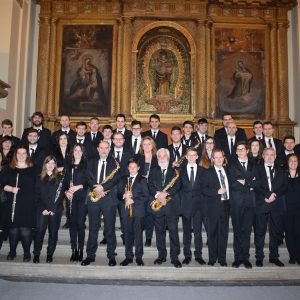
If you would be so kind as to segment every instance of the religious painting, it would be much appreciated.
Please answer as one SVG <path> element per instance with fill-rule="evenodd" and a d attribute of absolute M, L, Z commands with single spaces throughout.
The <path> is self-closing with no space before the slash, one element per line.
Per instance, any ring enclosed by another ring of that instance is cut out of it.
<path fill-rule="evenodd" d="M 60 114 L 66 114 L 72 116 L 110 116 L 112 64 L 113 27 L 109 25 L 64 25 L 63 29 L 62 58 L 60 92 L 60 101 L 59 110 Z"/>
<path fill-rule="evenodd" d="M 139 44 L 139 48 L 137 60 L 137 76 L 136 91 L 137 99 L 135 112 L 140 113 L 180 114 L 187 114 L 191 113 L 191 82 L 190 59 L 190 50 L 188 42 L 181 33 L 172 28 L 161 27 L 148 31 L 142 38 Z"/>
<path fill-rule="evenodd" d="M 256 118 L 264 115 L 265 107 L 265 92 L 264 49 L 263 43 L 264 39 L 262 30 L 230 29 L 221 29 L 216 31 L 217 42 L 216 45 L 216 59 L 215 63 L 216 73 L 216 86 L 217 108 L 218 117 L 224 113 L 229 112 L 234 115 L 246 115 L 250 117 Z"/>

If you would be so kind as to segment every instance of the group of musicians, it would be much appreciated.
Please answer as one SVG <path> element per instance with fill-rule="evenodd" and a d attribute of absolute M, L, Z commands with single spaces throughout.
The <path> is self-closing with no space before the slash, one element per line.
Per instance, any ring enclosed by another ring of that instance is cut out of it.
<path fill-rule="evenodd" d="M 60 117 L 60 129 L 52 134 L 43 124 L 44 119 L 42 113 L 36 111 L 31 118 L 32 126 L 24 130 L 21 140 L 12 135 L 13 123 L 7 119 L 2 121 L 2 134 L 0 138 L 0 159 L 1 163 L 0 178 L 1 191 L 0 208 L 0 249 L 4 240 L 8 238 L 10 250 L 6 260 L 15 260 L 19 240 L 24 250 L 23 262 L 31 261 L 31 245 L 33 241 L 33 263 L 39 263 L 46 230 L 49 234 L 46 261 L 51 264 L 56 247 L 62 214 L 66 211 L 67 223 L 63 226 L 69 228 L 71 248 L 70 261 L 80 262 L 83 267 L 95 262 L 98 243 L 99 230 L 103 218 L 104 226 L 102 243 L 107 245 L 108 266 L 115 266 L 117 241 L 115 226 L 117 212 L 120 217 L 121 236 L 125 249 L 125 258 L 121 263 L 122 267 L 132 264 L 134 259 L 138 266 L 143 266 L 143 246 L 150 247 L 154 230 L 158 255 L 153 264 L 161 265 L 167 260 L 166 231 L 169 233 L 171 263 L 178 269 L 192 261 L 192 235 L 194 239 L 194 260 L 200 264 L 227 266 L 226 255 L 230 217 L 233 229 L 234 267 L 253 268 L 250 259 L 250 237 L 253 229 L 254 236 L 256 267 L 263 267 L 265 239 L 267 228 L 269 232 L 269 262 L 280 267 L 285 265 L 279 258 L 279 245 L 285 240 L 289 255 L 289 264 L 300 264 L 300 188 L 299 163 L 300 145 L 295 145 L 295 137 L 288 135 L 282 141 L 273 137 L 274 129 L 272 123 L 255 121 L 253 125 L 254 136 L 247 140 L 245 131 L 238 127 L 230 114 L 223 114 L 223 127 L 215 132 L 214 137 L 208 136 L 208 121 L 204 118 L 199 119 L 195 129 L 193 121 L 185 121 L 181 127 L 175 126 L 171 129 L 170 139 L 172 143 L 168 145 L 168 136 L 160 130 L 160 117 L 154 114 L 149 117 L 150 130 L 142 131 L 142 123 L 136 119 L 131 122 L 131 131 L 126 128 L 126 117 L 122 114 L 116 115 L 116 129 L 106 124 L 100 132 L 99 118 L 91 118 L 89 124 L 78 122 L 74 132 L 70 127 L 70 119 L 66 114 Z M 182 218 L 184 261 L 178 260 L 181 249 L 178 228 L 179 218 Z M 207 232 L 208 262 L 202 256 L 203 245 L 202 228 Z M 88 216 L 88 235 L 84 257 L 86 216 Z"/>

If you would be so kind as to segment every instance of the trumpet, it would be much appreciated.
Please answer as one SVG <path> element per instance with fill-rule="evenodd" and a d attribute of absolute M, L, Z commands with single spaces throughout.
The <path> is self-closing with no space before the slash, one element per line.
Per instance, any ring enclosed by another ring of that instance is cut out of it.
<path fill-rule="evenodd" d="M 179 177 L 179 172 L 176 168 L 175 170 L 175 175 L 172 179 L 165 187 L 162 191 L 162 192 L 166 192 L 167 190 L 173 186 Z M 159 200 L 155 199 L 150 204 L 151 209 L 155 212 L 157 212 L 164 206 Z M 172 197 L 171 196 L 167 196 L 166 199 L 166 203 L 170 202 L 172 199 Z"/>
<path fill-rule="evenodd" d="M 113 178 L 116 173 L 117 173 L 120 168 L 119 162 L 115 161 L 116 165 L 116 168 L 99 184 L 102 185 L 106 183 Z M 95 203 L 99 201 L 102 197 L 102 196 L 93 191 L 92 191 L 88 193 L 88 196 L 91 202 Z M 112 190 L 106 190 L 108 191 L 104 191 L 105 196 Z"/>
<path fill-rule="evenodd" d="M 125 193 L 128 192 L 132 192 L 132 182 L 131 184 L 129 177 L 125 188 Z M 131 218 L 133 215 L 132 204 L 131 204 L 128 206 L 127 207 L 125 203 L 125 209 L 128 208 L 129 210 L 129 217 Z M 126 198 L 125 201 L 126 203 Z"/>

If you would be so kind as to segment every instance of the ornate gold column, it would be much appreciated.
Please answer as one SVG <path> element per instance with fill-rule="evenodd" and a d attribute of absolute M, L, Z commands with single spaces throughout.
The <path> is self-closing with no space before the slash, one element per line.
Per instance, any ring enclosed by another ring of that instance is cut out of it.
<path fill-rule="evenodd" d="M 216 100 L 214 94 L 215 94 L 215 90 L 214 85 L 211 81 L 212 76 L 212 72 L 216 72 L 211 68 L 212 56 L 211 47 L 214 40 L 212 27 L 213 25 L 212 21 L 207 21 L 205 25 L 205 32 L 206 54 L 206 99 L 207 103 L 206 108 L 206 113 L 207 117 L 211 117 L 214 118 L 216 113 L 215 110 L 216 104 Z"/>
<path fill-rule="evenodd" d="M 131 59 L 132 29 L 132 18 L 130 17 L 124 17 L 124 24 L 123 29 L 124 33 L 123 40 L 123 57 L 122 80 L 122 95 L 120 108 L 120 112 L 121 112 L 128 116 L 131 115 L 131 104 L 130 106 L 131 101 L 130 96 L 131 98 Z"/>
<path fill-rule="evenodd" d="M 47 106 L 48 100 L 48 91 L 49 69 L 50 35 L 50 16 L 40 16 L 39 21 L 39 47 L 38 62 L 37 87 L 37 102 L 36 109 L 39 111 L 46 112 L 48 105 Z"/>
<path fill-rule="evenodd" d="M 205 45 L 206 45 L 205 41 L 206 31 L 205 24 L 203 20 L 197 20 L 197 41 L 196 46 L 197 56 L 196 62 L 198 67 L 196 67 L 196 90 L 195 109 L 196 115 L 198 118 L 202 116 L 207 116 L 207 108 L 205 88 L 206 86 L 206 50 Z"/>

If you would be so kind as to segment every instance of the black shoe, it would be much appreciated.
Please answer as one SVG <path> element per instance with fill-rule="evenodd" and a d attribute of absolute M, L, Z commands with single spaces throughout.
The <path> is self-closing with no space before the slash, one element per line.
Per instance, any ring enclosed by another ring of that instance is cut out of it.
<path fill-rule="evenodd" d="M 296 260 L 296 262 L 299 266 L 300 264 L 300 259 Z"/>
<path fill-rule="evenodd" d="M 23 262 L 29 262 L 31 259 L 31 255 L 29 254 L 24 254 L 23 258 Z"/>
<path fill-rule="evenodd" d="M 47 263 L 52 263 L 53 261 L 53 256 L 51 255 L 47 255 L 46 262 Z"/>
<path fill-rule="evenodd" d="M 16 254 L 14 253 L 9 252 L 9 254 L 7 256 L 7 260 L 11 261 L 15 259 L 16 258 Z"/>
<path fill-rule="evenodd" d="M 223 267 L 227 267 L 227 262 L 226 261 L 222 261 L 218 263 L 221 265 L 219 266 Z"/>
<path fill-rule="evenodd" d="M 137 266 L 144 266 L 144 260 L 143 262 L 142 258 L 136 258 L 136 262 Z"/>
<path fill-rule="evenodd" d="M 70 227 L 70 223 L 68 221 L 61 227 L 64 229 L 69 229 Z"/>
<path fill-rule="evenodd" d="M 296 264 L 296 260 L 294 259 L 289 259 L 289 264 Z"/>
<path fill-rule="evenodd" d="M 109 261 L 108 266 L 116 266 L 116 261 L 114 257 L 112 258 L 110 258 Z"/>
<path fill-rule="evenodd" d="M 269 259 L 269 262 L 273 264 L 274 264 L 279 267 L 283 267 L 285 265 L 278 259 Z"/>
<path fill-rule="evenodd" d="M 133 259 L 130 259 L 126 258 L 119 264 L 122 266 L 126 266 L 132 263 L 133 263 Z"/>
<path fill-rule="evenodd" d="M 78 250 L 78 260 L 80 263 L 83 259 L 83 250 Z"/>
<path fill-rule="evenodd" d="M 261 260 L 256 260 L 256 266 L 259 267 L 263 267 L 263 261 Z"/>
<path fill-rule="evenodd" d="M 208 264 L 210 266 L 214 266 L 215 264 L 215 262 L 213 261 L 209 261 Z"/>
<path fill-rule="evenodd" d="M 206 263 L 203 259 L 202 257 L 198 257 L 200 258 L 195 258 L 195 261 L 199 263 L 201 265 L 205 265 Z"/>
<path fill-rule="evenodd" d="M 232 263 L 232 267 L 236 268 L 240 268 L 239 267 L 241 264 L 241 262 L 239 261 L 235 261 Z"/>
<path fill-rule="evenodd" d="M 248 269 L 252 269 L 252 264 L 247 260 L 246 259 L 243 263 L 244 267 Z"/>
<path fill-rule="evenodd" d="M 151 239 L 146 239 L 145 243 L 145 247 L 151 247 Z"/>
<path fill-rule="evenodd" d="M 82 261 L 81 264 L 82 266 L 86 266 L 90 264 L 91 262 L 95 262 L 95 259 L 93 259 L 88 257 Z"/>
<path fill-rule="evenodd" d="M 33 262 L 34 263 L 39 263 L 40 261 L 40 256 L 38 255 L 34 255 Z"/>
<path fill-rule="evenodd" d="M 104 238 L 100 241 L 100 245 L 106 245 L 107 243 L 107 242 L 106 238 Z"/>
<path fill-rule="evenodd" d="M 182 266 L 181 262 L 177 259 L 174 260 L 170 262 L 174 265 L 175 268 L 182 268 Z"/>
<path fill-rule="evenodd" d="M 186 257 L 185 259 L 184 257 L 184 261 L 183 259 L 182 264 L 188 265 L 191 261 L 191 258 Z"/>
<path fill-rule="evenodd" d="M 160 265 L 164 262 L 166 262 L 166 259 L 164 258 L 157 258 L 156 260 L 155 258 L 154 264 L 156 264 Z"/>
<path fill-rule="evenodd" d="M 78 251 L 73 249 L 72 252 L 70 259 L 70 261 L 74 262 L 78 261 Z"/>

